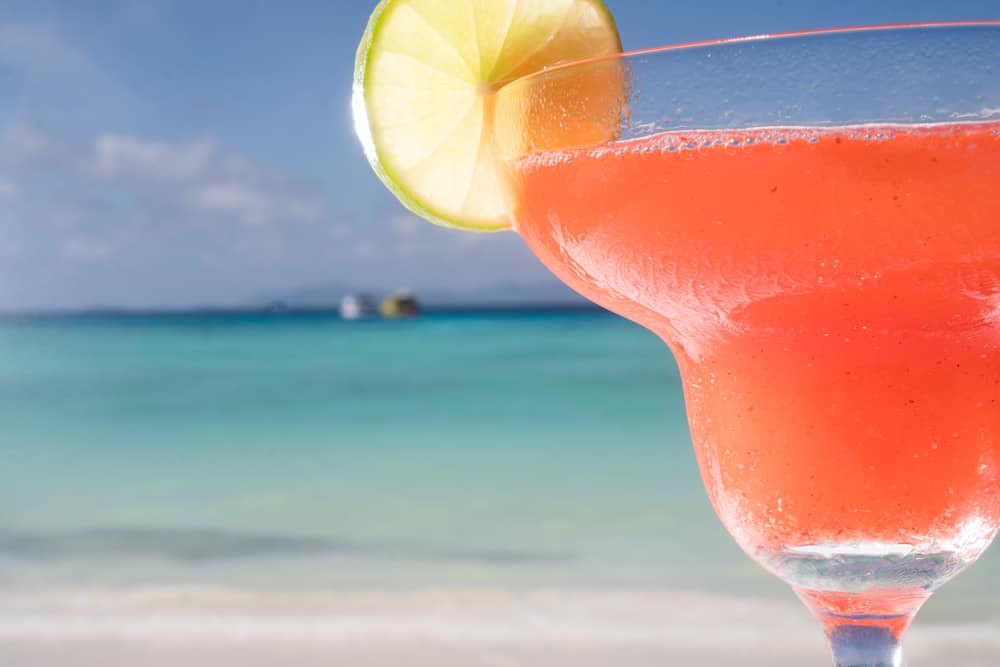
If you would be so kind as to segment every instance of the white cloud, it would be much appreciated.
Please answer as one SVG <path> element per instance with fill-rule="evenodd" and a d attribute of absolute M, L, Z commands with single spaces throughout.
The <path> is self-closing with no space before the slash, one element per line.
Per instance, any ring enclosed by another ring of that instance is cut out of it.
<path fill-rule="evenodd" d="M 223 153 L 215 139 L 208 137 L 172 143 L 112 132 L 101 133 L 89 142 L 74 144 L 60 140 L 29 126 L 15 123 L 8 126 L 0 138 L 0 161 L 15 164 L 41 164 L 87 177 L 138 186 L 159 192 L 163 199 L 172 203 L 181 202 L 194 212 L 209 217 L 229 217 L 248 225 L 258 225 L 287 222 L 314 223 L 325 218 L 325 207 L 318 193 L 293 186 L 283 175 L 266 170 L 244 155 Z"/>
<path fill-rule="evenodd" d="M 0 200 L 9 200 L 15 198 L 19 192 L 17 185 L 12 181 L 0 177 Z"/>
<path fill-rule="evenodd" d="M 82 217 L 81 211 L 74 209 L 55 209 L 40 217 L 44 222 L 53 227 L 64 230 L 70 230 L 78 227 Z"/>
<path fill-rule="evenodd" d="M 67 259 L 84 262 L 96 262 L 108 259 L 115 254 L 115 249 L 112 244 L 104 240 L 93 237 L 83 236 L 75 236 L 67 239 L 62 243 L 61 255 Z"/>
<path fill-rule="evenodd" d="M 318 222 L 323 216 L 323 208 L 318 202 L 300 198 L 282 192 L 269 192 L 252 189 L 244 184 L 231 183 L 209 185 L 192 189 L 188 202 L 196 209 L 209 213 L 219 213 L 232 215 L 245 224 L 255 225 L 286 221 L 297 222 Z"/>
<path fill-rule="evenodd" d="M 0 60 L 13 65 L 39 69 L 71 69 L 78 73 L 82 70 L 97 68 L 92 60 L 86 54 L 70 45 L 70 40 L 54 22 L 37 20 L 6 20 L 0 22 Z"/>
<path fill-rule="evenodd" d="M 338 223 L 330 226 L 328 230 L 328 236 L 334 240 L 342 240 L 352 236 L 353 230 L 350 225 L 343 223 Z"/>
<path fill-rule="evenodd" d="M 453 257 L 462 255 L 474 250 L 477 245 L 484 242 L 495 243 L 500 235 L 476 233 L 445 228 L 430 223 L 412 214 L 400 214 L 389 219 L 389 227 L 392 232 L 392 238 L 387 246 L 391 253 L 399 257 L 411 258 L 418 257 Z"/>
<path fill-rule="evenodd" d="M 363 259 L 370 259 L 377 255 L 377 248 L 371 241 L 359 241 L 352 246 L 353 253 L 356 258 Z"/>
<path fill-rule="evenodd" d="M 111 133 L 103 133 L 94 140 L 92 155 L 88 159 L 88 165 L 96 174 L 111 178 L 145 179 L 154 182 L 168 182 L 186 183 L 202 178 L 207 172 L 216 151 L 216 142 L 209 137 L 173 145 L 162 142 L 144 140 L 133 136 Z"/>
<path fill-rule="evenodd" d="M 413 215 L 401 215 L 393 217 L 390 221 L 390 225 L 397 236 L 405 238 L 411 238 L 419 234 L 423 225 L 429 224 Z"/>
<path fill-rule="evenodd" d="M 0 141 L 0 160 L 11 162 L 49 161 L 55 158 L 59 151 L 48 136 L 26 125 L 19 123 L 12 123 L 6 127 Z"/>
<path fill-rule="evenodd" d="M 12 18 L 4 16 L 0 21 L 0 63 L 12 77 L 19 94 L 6 102 L 23 112 L 58 104 L 82 113 L 101 112 L 107 117 L 109 113 L 119 117 L 133 117 L 146 111 L 146 107 L 111 71 L 95 58 L 65 26 L 53 20 Z"/>
<path fill-rule="evenodd" d="M 277 263 L 283 258 L 285 251 L 285 245 L 281 237 L 270 228 L 264 227 L 248 232 L 236 241 L 233 250 L 244 260 L 258 266 Z"/>
<path fill-rule="evenodd" d="M 20 242 L 16 241 L 0 239 L 0 258 L 7 259 L 12 259 L 18 256 L 22 250 L 23 245 Z"/>

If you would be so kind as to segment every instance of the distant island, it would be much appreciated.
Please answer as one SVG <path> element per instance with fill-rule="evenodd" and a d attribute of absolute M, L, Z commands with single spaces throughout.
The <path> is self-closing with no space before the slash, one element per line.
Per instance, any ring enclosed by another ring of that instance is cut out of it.
<path fill-rule="evenodd" d="M 410 289 L 427 310 L 439 310 L 545 308 L 580 308 L 593 307 L 591 303 L 561 283 L 553 281 L 527 284 L 501 283 L 483 288 L 462 290 L 458 289 L 450 290 L 404 286 Z M 381 289 L 364 286 L 349 286 L 337 283 L 328 283 L 291 289 L 262 295 L 247 305 L 260 308 L 278 303 L 290 310 L 335 310 L 344 297 L 356 294 L 385 294 L 397 291 L 393 288 Z"/>
<path fill-rule="evenodd" d="M 388 295 L 398 290 L 394 288 L 353 287 L 337 283 L 328 283 L 271 292 L 228 304 L 207 303 L 168 307 L 104 304 L 97 304 L 72 308 L 47 309 L 41 308 L 6 309 L 0 307 L 0 317 L 80 315 L 109 316 L 122 315 L 264 313 L 338 312 L 344 297 L 361 294 Z M 560 283 L 554 281 L 531 284 L 503 283 L 477 289 L 411 289 L 424 312 L 583 310 L 601 309 Z"/>

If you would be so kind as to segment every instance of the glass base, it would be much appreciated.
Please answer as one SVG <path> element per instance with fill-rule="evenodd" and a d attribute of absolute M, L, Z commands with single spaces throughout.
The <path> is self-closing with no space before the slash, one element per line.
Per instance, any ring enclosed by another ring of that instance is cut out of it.
<path fill-rule="evenodd" d="M 929 592 L 959 573 L 975 560 L 953 551 L 939 551 L 925 552 L 912 545 L 877 542 L 856 542 L 839 544 L 824 544 L 790 547 L 780 552 L 760 559 L 767 568 L 797 588 L 844 593 L 866 593 L 879 590 L 922 589 Z"/>
<path fill-rule="evenodd" d="M 912 545 L 875 542 L 858 542 L 839 544 L 821 544 L 792 547 L 760 559 L 766 567 L 790 583 L 823 626 L 837 667 L 902 667 L 904 662 L 900 643 L 905 632 L 918 610 L 936 588 L 960 572 L 975 559 L 950 551 L 925 552 Z"/>

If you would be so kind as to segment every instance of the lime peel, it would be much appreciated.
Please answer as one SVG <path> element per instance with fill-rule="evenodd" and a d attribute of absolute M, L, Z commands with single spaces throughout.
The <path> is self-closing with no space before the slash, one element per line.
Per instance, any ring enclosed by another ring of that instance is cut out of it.
<path fill-rule="evenodd" d="M 493 232 L 510 228 L 510 188 L 494 142 L 494 93 L 504 83 L 555 64 L 620 52 L 621 46 L 614 20 L 600 0 L 382 0 L 371 16 L 357 53 L 352 104 L 356 130 L 368 159 L 379 178 L 408 209 L 438 225 Z"/>

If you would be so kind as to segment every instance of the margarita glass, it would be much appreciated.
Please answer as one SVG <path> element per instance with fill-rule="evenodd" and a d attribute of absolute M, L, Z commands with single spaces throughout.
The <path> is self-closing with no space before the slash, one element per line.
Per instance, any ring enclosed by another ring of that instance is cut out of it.
<path fill-rule="evenodd" d="M 850 29 L 702 43 L 561 65 L 507 84 L 495 95 L 497 132 L 516 194 L 515 228 L 532 250 L 563 281 L 594 301 L 654 331 L 670 346 L 682 372 L 690 426 L 703 479 L 717 514 L 740 546 L 760 564 L 792 585 L 823 625 L 838 666 L 901 665 L 900 641 L 911 619 L 933 590 L 976 560 L 994 538 L 1000 518 L 1000 22 Z"/>

